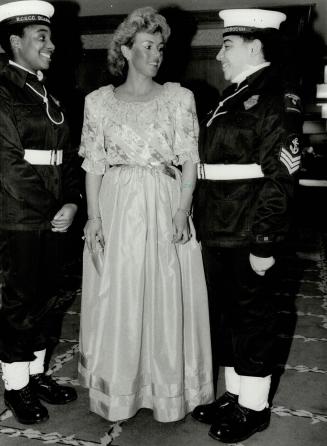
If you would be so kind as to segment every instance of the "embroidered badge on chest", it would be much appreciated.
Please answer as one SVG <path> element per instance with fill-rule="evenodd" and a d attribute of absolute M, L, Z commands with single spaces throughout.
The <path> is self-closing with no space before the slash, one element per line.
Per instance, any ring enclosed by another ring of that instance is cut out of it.
<path fill-rule="evenodd" d="M 54 103 L 59 107 L 61 107 L 60 101 L 54 97 L 55 96 L 50 95 Z"/>
<path fill-rule="evenodd" d="M 251 108 L 257 104 L 259 99 L 259 95 L 253 95 L 243 103 L 244 105 L 245 110 L 247 110 Z"/>
<path fill-rule="evenodd" d="M 300 148 L 300 144 L 298 135 L 294 134 L 289 135 L 285 141 L 285 143 L 281 149 L 279 156 L 279 160 L 283 163 L 288 170 L 290 174 L 292 174 L 297 171 L 300 167 L 301 159 Z"/>

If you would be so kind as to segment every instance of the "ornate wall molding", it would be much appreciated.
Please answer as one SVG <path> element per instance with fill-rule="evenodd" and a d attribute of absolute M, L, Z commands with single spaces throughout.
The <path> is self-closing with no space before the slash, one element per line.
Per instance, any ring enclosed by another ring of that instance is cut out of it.
<path fill-rule="evenodd" d="M 191 48 L 190 55 L 191 59 L 198 60 L 204 59 L 205 60 L 211 59 L 215 59 L 217 54 L 221 47 L 219 46 L 197 46 Z M 96 47 L 85 50 L 84 55 L 86 57 L 92 53 L 93 59 L 105 60 L 107 52 L 106 48 L 102 47 L 94 48 Z"/>
<path fill-rule="evenodd" d="M 85 16 L 79 18 L 80 31 L 82 35 L 91 34 L 111 34 L 126 16 L 127 15 L 118 15 Z M 272 7 L 268 9 L 278 10 L 286 13 L 290 17 L 292 17 L 292 22 L 296 23 L 298 32 L 302 33 L 310 21 L 314 5 L 313 3 L 306 5 L 297 5 L 276 7 Z M 195 19 L 197 24 L 198 30 L 213 29 L 222 29 L 223 24 L 218 15 L 218 11 L 212 10 L 207 10 L 205 11 L 183 11 L 186 20 L 188 15 Z M 181 22 L 181 28 L 183 25 Z"/>
<path fill-rule="evenodd" d="M 116 28 L 127 15 L 106 15 L 104 16 L 91 16 L 79 18 L 79 27 L 84 50 L 106 49 L 110 41 L 112 34 Z M 185 22 L 180 24 L 181 29 L 188 24 L 190 20 L 195 21 L 197 31 L 191 43 L 192 47 L 218 47 L 222 40 L 223 23 L 215 11 L 183 11 L 182 17 Z M 311 22 L 313 5 L 305 5 L 270 8 L 285 12 L 288 16 L 287 25 L 285 31 L 292 40 L 304 35 L 309 28 Z"/>
<path fill-rule="evenodd" d="M 127 15 L 105 15 L 103 16 L 90 16 L 80 17 L 79 20 L 81 34 L 111 34 Z M 222 28 L 222 22 L 218 15 L 215 11 L 182 11 L 185 13 L 185 17 L 187 20 L 187 16 L 191 16 L 196 22 L 199 29 L 207 29 Z M 183 27 L 183 23 L 181 23 L 181 27 Z"/>
<path fill-rule="evenodd" d="M 222 40 L 222 28 L 217 28 L 213 29 L 202 29 L 198 30 L 191 43 L 192 47 L 203 47 L 201 46 L 216 47 Z M 107 48 L 112 37 L 112 33 L 101 33 L 95 34 L 82 34 L 81 38 L 84 50 L 104 49 Z"/>

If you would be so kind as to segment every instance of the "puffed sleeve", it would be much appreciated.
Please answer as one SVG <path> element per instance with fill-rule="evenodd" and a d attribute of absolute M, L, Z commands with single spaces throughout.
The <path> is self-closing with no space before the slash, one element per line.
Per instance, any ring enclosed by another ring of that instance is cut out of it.
<path fill-rule="evenodd" d="M 99 175 L 103 175 L 105 173 L 106 163 L 106 156 L 104 144 L 104 137 L 102 124 L 103 94 L 103 89 L 99 89 L 86 96 L 84 111 L 84 117 L 79 154 L 84 160 L 81 167 L 87 172 Z"/>
<path fill-rule="evenodd" d="M 191 160 L 195 163 L 199 162 L 198 145 L 199 126 L 196 111 L 193 93 L 189 90 L 179 86 L 176 97 L 178 101 L 176 109 L 175 134 L 174 145 L 173 149 L 176 156 L 175 164 L 182 165 L 186 160 Z"/>

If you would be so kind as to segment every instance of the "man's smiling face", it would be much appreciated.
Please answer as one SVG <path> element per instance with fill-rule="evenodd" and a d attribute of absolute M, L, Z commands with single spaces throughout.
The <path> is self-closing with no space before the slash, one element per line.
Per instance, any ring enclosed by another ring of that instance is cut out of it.
<path fill-rule="evenodd" d="M 21 65 L 27 69 L 34 72 L 38 70 L 44 70 L 48 69 L 51 61 L 51 57 L 54 51 L 55 47 L 51 40 L 51 33 L 50 28 L 46 25 L 40 25 L 36 24 L 25 27 L 22 37 L 15 36 L 15 48 L 14 52 L 15 56 L 15 62 Z"/>
<path fill-rule="evenodd" d="M 245 41 L 241 36 L 237 35 L 229 35 L 224 38 L 223 45 L 221 49 L 217 55 L 217 60 L 221 62 L 222 66 L 223 73 L 226 80 L 231 81 L 238 75 L 242 72 L 248 69 L 251 64 L 251 51 L 252 41 Z"/>

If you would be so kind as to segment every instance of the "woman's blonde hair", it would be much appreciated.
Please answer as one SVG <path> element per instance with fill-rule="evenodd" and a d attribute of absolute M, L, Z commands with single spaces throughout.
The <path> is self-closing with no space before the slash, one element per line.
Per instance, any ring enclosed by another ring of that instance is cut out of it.
<path fill-rule="evenodd" d="M 170 34 L 170 28 L 166 21 L 167 20 L 152 7 L 143 7 L 135 10 L 119 25 L 114 33 L 108 49 L 108 65 L 111 73 L 116 76 L 122 75 L 126 60 L 123 55 L 121 50 L 121 46 L 124 45 L 131 48 L 134 42 L 135 36 L 138 32 L 145 32 L 150 34 L 161 33 L 164 43 L 166 43 Z"/>

